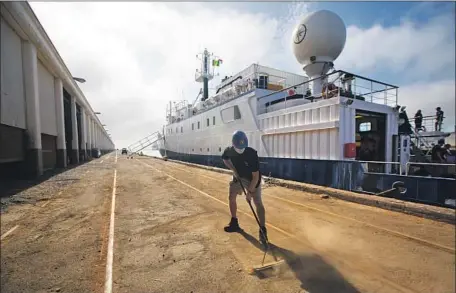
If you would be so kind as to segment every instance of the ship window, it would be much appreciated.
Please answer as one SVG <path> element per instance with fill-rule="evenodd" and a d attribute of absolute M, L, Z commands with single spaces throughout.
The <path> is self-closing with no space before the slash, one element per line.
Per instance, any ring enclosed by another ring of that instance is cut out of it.
<path fill-rule="evenodd" d="M 210 120 L 211 119 L 207 118 L 207 126 L 210 126 Z"/>
<path fill-rule="evenodd" d="M 221 147 L 219 147 L 219 152 L 221 152 Z"/>
<path fill-rule="evenodd" d="M 181 126 L 181 134 L 183 131 L 183 126 Z"/>
<path fill-rule="evenodd" d="M 178 131 L 178 127 L 176 127 L 176 133 L 180 132 Z"/>
<path fill-rule="evenodd" d="M 199 130 L 200 128 L 200 122 L 198 120 L 198 126 L 197 126 Z"/>
<path fill-rule="evenodd" d="M 192 148 L 192 151 L 194 151 L 194 148 Z"/>
<path fill-rule="evenodd" d="M 359 132 L 364 132 L 371 131 L 372 125 L 372 123 L 368 122 L 364 122 L 359 124 Z"/>
<path fill-rule="evenodd" d="M 192 123 L 192 130 L 194 130 L 194 123 Z"/>
<path fill-rule="evenodd" d="M 213 125 L 215 125 L 215 120 L 216 122 L 215 117 L 215 116 L 213 116 Z"/>
<path fill-rule="evenodd" d="M 241 119 L 241 114 L 238 106 L 237 105 L 221 110 L 221 113 L 222 119 L 224 123 L 228 123 L 233 121 Z"/>
<path fill-rule="evenodd" d="M 209 148 L 207 148 L 208 153 L 209 152 Z"/>
<path fill-rule="evenodd" d="M 234 109 L 234 119 L 237 120 L 241 119 L 241 114 L 238 106 L 235 106 Z"/>
<path fill-rule="evenodd" d="M 364 122 L 359 124 L 359 131 L 362 132 L 366 132 L 371 131 L 371 122 Z"/>
<path fill-rule="evenodd" d="M 201 153 L 202 152 L 202 148 L 200 148 Z"/>

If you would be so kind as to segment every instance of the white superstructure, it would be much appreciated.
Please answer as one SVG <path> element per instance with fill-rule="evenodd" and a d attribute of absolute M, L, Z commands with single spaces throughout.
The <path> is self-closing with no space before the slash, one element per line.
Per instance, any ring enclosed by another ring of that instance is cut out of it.
<path fill-rule="evenodd" d="M 330 11 L 319 11 L 306 16 L 298 25 L 293 34 L 292 45 L 296 57 L 308 76 L 303 76 L 255 64 L 230 77 L 226 77 L 216 88 L 216 94 L 193 105 L 185 101 L 170 104 L 167 110 L 167 124 L 164 128 L 165 140 L 161 141 L 160 149 L 179 156 L 219 156 L 225 147 L 230 145 L 232 132 L 242 130 L 247 134 L 250 146 L 258 150 L 259 156 L 263 158 L 283 158 L 329 160 L 349 160 L 357 158 L 346 150 L 357 146 L 359 150 L 363 132 L 374 132 L 378 145 L 390 146 L 381 148 L 378 160 L 393 161 L 393 136 L 397 134 L 397 87 L 333 69 L 333 62 L 343 50 L 346 37 L 345 27 L 341 19 Z M 214 70 L 206 68 L 212 75 Z"/>

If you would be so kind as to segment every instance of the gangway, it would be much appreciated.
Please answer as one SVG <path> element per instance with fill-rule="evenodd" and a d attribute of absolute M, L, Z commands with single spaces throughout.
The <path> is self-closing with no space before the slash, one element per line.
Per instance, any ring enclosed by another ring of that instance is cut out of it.
<path fill-rule="evenodd" d="M 161 138 L 160 132 L 158 131 L 157 131 L 147 136 L 132 144 L 127 148 L 131 154 L 134 154 L 158 142 Z"/>
<path fill-rule="evenodd" d="M 409 119 L 412 133 L 411 132 L 410 136 L 412 143 L 411 148 L 413 155 L 411 156 L 415 157 L 415 161 L 422 162 L 430 162 L 429 158 L 433 147 L 439 139 L 448 137 L 451 133 L 444 132 L 439 129 L 434 129 L 435 116 L 423 116 L 422 123 L 420 127 L 412 126 L 412 123 L 414 123 L 415 118 Z"/>

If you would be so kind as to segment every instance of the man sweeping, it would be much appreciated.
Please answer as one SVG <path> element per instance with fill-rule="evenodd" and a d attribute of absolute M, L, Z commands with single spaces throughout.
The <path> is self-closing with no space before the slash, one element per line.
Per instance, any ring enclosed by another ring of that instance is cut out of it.
<path fill-rule="evenodd" d="M 259 159 L 256 150 L 248 146 L 248 140 L 246 134 L 242 131 L 236 131 L 232 137 L 232 146 L 225 149 L 222 155 L 223 162 L 227 167 L 233 171 L 233 178 L 229 186 L 229 206 L 231 214 L 231 220 L 228 226 L 224 227 L 225 232 L 236 232 L 241 230 L 237 217 L 237 207 L 236 196 L 242 193 L 242 187 L 239 181 L 241 179 L 243 187 L 246 189 L 247 199 L 250 202 L 252 198 L 256 208 L 261 228 L 259 232 L 259 240 L 263 243 L 267 242 L 267 232 L 265 226 L 265 210 L 262 202 L 261 193 L 261 174 L 259 168 Z"/>

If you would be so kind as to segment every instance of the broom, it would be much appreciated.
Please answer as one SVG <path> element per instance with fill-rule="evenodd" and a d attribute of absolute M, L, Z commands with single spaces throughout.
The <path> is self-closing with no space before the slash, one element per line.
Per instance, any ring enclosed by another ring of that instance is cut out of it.
<path fill-rule="evenodd" d="M 252 268 L 253 272 L 261 272 L 265 270 L 272 269 L 274 269 L 274 267 L 279 265 L 285 261 L 283 260 L 278 260 L 274 253 L 272 249 L 271 248 L 271 253 L 274 259 L 274 262 L 268 263 L 266 264 L 264 263 L 266 255 L 270 248 L 269 241 L 264 233 L 256 213 L 252 206 L 251 201 L 247 200 L 247 201 L 254 216 L 258 225 L 264 240 L 265 250 L 262 261 L 261 266 L 255 266 Z M 247 196 L 247 194 L 243 185 L 242 180 L 237 176 L 237 172 L 236 170 L 235 175 L 236 179 L 239 181 L 240 185 L 245 196 Z"/>

